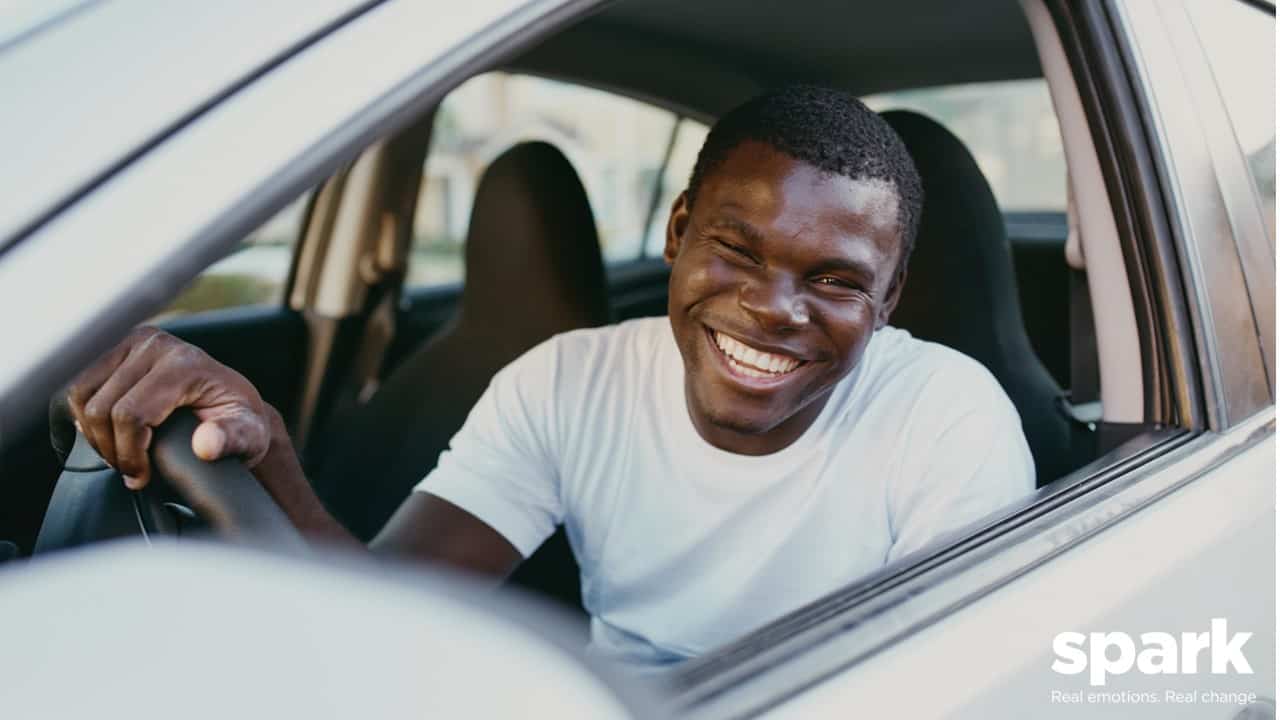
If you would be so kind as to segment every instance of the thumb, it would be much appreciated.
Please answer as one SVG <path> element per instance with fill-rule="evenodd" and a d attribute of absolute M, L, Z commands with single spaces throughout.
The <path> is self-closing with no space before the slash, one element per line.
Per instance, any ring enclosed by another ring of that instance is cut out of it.
<path fill-rule="evenodd" d="M 192 436 L 192 450 L 197 457 L 205 461 L 213 461 L 222 458 L 227 450 L 227 434 L 215 421 L 205 421 L 198 426 Z"/>

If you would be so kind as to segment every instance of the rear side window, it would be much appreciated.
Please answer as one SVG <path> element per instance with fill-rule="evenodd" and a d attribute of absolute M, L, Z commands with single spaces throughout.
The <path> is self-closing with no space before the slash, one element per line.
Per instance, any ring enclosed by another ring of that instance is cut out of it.
<path fill-rule="evenodd" d="M 960 138 L 974 156 L 987 179 L 1003 212 L 1065 212 L 1067 172 L 1059 127 L 1045 80 L 1029 80 L 958 85 L 884 93 L 863 98 L 870 108 L 879 112 L 894 109 L 914 110 L 936 120 Z"/>
<path fill-rule="evenodd" d="M 414 238 L 406 286 L 423 287 L 454 284 L 464 280 L 463 248 L 476 187 L 485 169 L 498 155 L 517 143 L 536 140 L 548 142 L 562 151 L 581 177 L 594 214 L 606 264 L 635 260 L 653 247 L 645 242 L 665 220 L 670 201 L 683 186 L 707 126 L 666 109 L 596 89 L 536 77 L 494 72 L 474 77 L 450 93 L 438 108 L 414 221 Z"/>

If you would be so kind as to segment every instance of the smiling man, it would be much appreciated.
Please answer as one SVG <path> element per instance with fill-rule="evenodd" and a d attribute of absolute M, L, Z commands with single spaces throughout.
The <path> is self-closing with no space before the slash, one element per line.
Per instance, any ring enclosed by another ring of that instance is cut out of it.
<path fill-rule="evenodd" d="M 1032 461 L 1014 408 L 990 373 L 968 357 L 887 326 L 903 285 L 923 199 L 919 179 L 905 147 L 887 124 L 851 95 L 819 88 L 794 86 L 762 96 L 726 114 L 708 134 L 688 186 L 671 208 L 664 256 L 672 267 L 668 316 L 558 335 L 501 370 L 439 461 L 372 544 L 371 549 L 437 561 L 502 578 L 563 523 L 581 567 L 584 605 L 592 616 L 592 644 L 606 655 L 642 663 L 666 663 L 699 654 L 822 596 L 1029 492 L 1034 486 Z M 241 455 L 297 527 L 319 538 L 355 542 L 316 499 L 299 467 L 282 420 L 241 376 L 167 335 L 143 328 L 83 374 L 70 391 L 72 408 L 94 446 L 136 486 L 146 483 L 149 431 L 177 407 L 191 405 L 203 421 L 192 442 L 202 458 Z"/>

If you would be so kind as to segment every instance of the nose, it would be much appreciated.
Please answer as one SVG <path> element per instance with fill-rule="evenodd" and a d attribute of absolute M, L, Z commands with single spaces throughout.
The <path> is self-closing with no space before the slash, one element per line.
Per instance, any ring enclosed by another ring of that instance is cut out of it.
<path fill-rule="evenodd" d="M 785 274 L 774 272 L 748 280 L 740 287 L 738 298 L 740 307 L 750 315 L 764 331 L 777 331 L 800 328 L 810 321 L 809 312 L 802 295 L 798 292 L 793 280 Z"/>

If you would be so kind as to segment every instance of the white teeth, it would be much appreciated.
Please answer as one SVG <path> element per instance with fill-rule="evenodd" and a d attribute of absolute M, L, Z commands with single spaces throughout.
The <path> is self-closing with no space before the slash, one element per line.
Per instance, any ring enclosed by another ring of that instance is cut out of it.
<path fill-rule="evenodd" d="M 720 332 L 714 332 L 713 336 L 717 345 L 731 360 L 734 367 L 750 377 L 763 378 L 790 372 L 800 365 L 800 361 L 786 356 L 765 352 L 750 347 Z"/>

